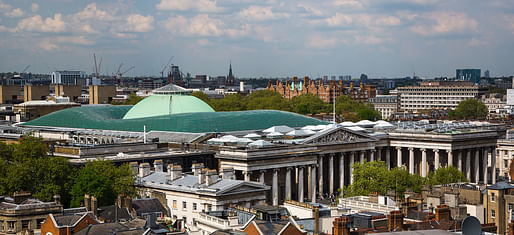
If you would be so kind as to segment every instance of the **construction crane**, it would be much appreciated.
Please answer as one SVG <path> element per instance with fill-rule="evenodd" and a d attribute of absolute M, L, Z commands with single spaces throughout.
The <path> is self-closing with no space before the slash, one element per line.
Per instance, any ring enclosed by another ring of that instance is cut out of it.
<path fill-rule="evenodd" d="M 99 72 L 96 59 L 96 55 L 95 53 L 93 54 L 94 60 L 95 72 L 95 76 L 98 77 L 99 77 Z"/>
<path fill-rule="evenodd" d="M 26 72 L 30 66 L 31 65 L 27 65 L 22 71 L 20 74 L 22 74 Z"/>
<path fill-rule="evenodd" d="M 163 68 L 160 73 L 161 74 L 161 78 L 165 77 L 164 76 L 164 73 L 165 71 L 169 66 L 171 62 L 174 57 L 175 56 L 171 56 L 170 59 L 169 59 L 167 64 L 163 65 Z"/>
<path fill-rule="evenodd" d="M 135 68 L 135 66 L 131 66 L 131 67 L 127 69 L 122 72 L 120 72 L 123 64 L 122 62 L 118 68 L 116 75 L 116 78 L 119 86 L 120 85 L 122 84 L 122 76 L 131 70 Z"/>

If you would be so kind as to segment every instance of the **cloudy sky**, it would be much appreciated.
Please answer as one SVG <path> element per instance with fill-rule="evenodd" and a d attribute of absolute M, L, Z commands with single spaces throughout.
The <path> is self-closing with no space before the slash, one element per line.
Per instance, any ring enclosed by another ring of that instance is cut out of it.
<path fill-rule="evenodd" d="M 237 77 L 244 77 L 350 75 L 356 77 L 365 72 L 369 77 L 397 77 L 415 74 L 429 78 L 440 76 L 455 76 L 455 68 L 478 68 L 490 70 L 492 76 L 514 75 L 514 0 L 319 0 L 293 0 L 289 1 L 263 0 L 105 0 L 96 2 L 84 0 L 43 0 L 37 1 L 15 0 L 0 0 L 0 71 L 19 71 L 30 64 L 29 72 L 49 73 L 54 70 L 75 69 L 93 73 L 93 52 L 102 60 L 101 72 L 108 75 L 114 73 L 121 62 L 125 67 L 136 66 L 127 76 L 143 75 L 158 76 L 163 66 L 174 55 L 172 62 L 191 74 L 227 75 L 230 60 Z"/>

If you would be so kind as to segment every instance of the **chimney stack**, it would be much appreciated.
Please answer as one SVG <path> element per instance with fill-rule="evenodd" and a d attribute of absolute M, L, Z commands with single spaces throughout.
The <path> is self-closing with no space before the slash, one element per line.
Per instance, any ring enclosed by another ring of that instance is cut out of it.
<path fill-rule="evenodd" d="M 54 200 L 55 203 L 60 204 L 61 204 L 61 198 L 59 194 L 57 194 L 53 196 Z"/>
<path fill-rule="evenodd" d="M 95 216 L 97 216 L 98 208 L 98 204 L 96 196 L 91 196 L 91 210 Z"/>
<path fill-rule="evenodd" d="M 401 210 L 397 210 L 395 211 L 391 211 L 389 215 L 388 216 L 388 230 L 391 231 L 403 231 L 403 219 L 404 215 Z"/>
<path fill-rule="evenodd" d="M 139 166 L 139 176 L 140 178 L 148 176 L 150 173 L 150 167 L 149 163 L 141 163 Z"/>
<path fill-rule="evenodd" d="M 207 170 L 205 178 L 206 178 L 205 182 L 207 186 L 209 186 L 217 182 L 218 176 L 217 171 L 213 169 L 211 170 Z"/>
<path fill-rule="evenodd" d="M 449 220 L 450 220 L 451 217 L 451 213 L 450 208 L 446 205 L 438 205 L 435 210 L 435 217 L 436 221 Z"/>
<path fill-rule="evenodd" d="M 350 234 L 349 219 L 346 217 L 338 217 L 334 219 L 333 224 L 333 228 L 332 234 L 335 235 L 348 235 Z"/>
<path fill-rule="evenodd" d="M 181 177 L 182 177 L 182 169 L 180 165 L 170 165 L 172 166 L 167 168 L 171 171 L 170 174 L 170 180 L 175 180 Z"/>
<path fill-rule="evenodd" d="M 200 172 L 201 169 L 204 168 L 204 164 L 202 163 L 193 163 L 192 166 L 192 168 L 194 176 L 198 176 Z"/>
<path fill-rule="evenodd" d="M 200 185 L 205 183 L 205 176 L 208 169 L 204 168 L 203 168 L 199 170 L 198 173 L 198 184 L 200 184 Z"/>
<path fill-rule="evenodd" d="M 313 210 L 314 214 L 314 235 L 319 235 L 319 208 L 318 206 L 314 206 Z"/>
<path fill-rule="evenodd" d="M 155 160 L 154 163 L 155 172 L 164 172 L 163 169 L 163 161 L 159 159 L 157 160 Z"/>
<path fill-rule="evenodd" d="M 230 179 L 234 180 L 235 178 L 234 172 L 234 168 L 232 167 L 227 167 L 222 169 L 222 179 Z"/>
<path fill-rule="evenodd" d="M 138 163 L 139 162 L 130 162 L 129 164 L 132 170 L 132 173 L 135 175 L 139 174 L 138 173 L 139 168 Z"/>
<path fill-rule="evenodd" d="M 91 211 L 91 199 L 89 195 L 87 194 L 85 194 L 84 197 L 84 207 L 85 207 L 87 211 Z"/>

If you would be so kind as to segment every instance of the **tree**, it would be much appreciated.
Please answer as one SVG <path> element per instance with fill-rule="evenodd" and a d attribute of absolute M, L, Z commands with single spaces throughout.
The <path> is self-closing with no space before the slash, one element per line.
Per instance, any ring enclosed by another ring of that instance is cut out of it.
<path fill-rule="evenodd" d="M 304 94 L 302 95 L 293 97 L 291 100 L 291 104 L 293 108 L 293 111 L 300 114 L 316 114 L 325 111 L 327 107 L 327 104 L 317 96 L 312 94 Z"/>
<path fill-rule="evenodd" d="M 280 93 L 274 91 L 264 90 L 260 90 L 252 93 L 247 97 L 247 110 L 251 110 L 268 109 L 276 110 L 291 111 L 291 106 L 288 100 L 283 97 Z"/>
<path fill-rule="evenodd" d="M 361 120 L 366 120 L 375 121 L 380 119 L 381 117 L 381 116 L 380 112 L 371 108 L 361 108 L 357 113 L 357 117 Z"/>
<path fill-rule="evenodd" d="M 123 194 L 127 196 L 134 196 L 136 192 L 134 188 L 134 176 L 128 164 L 116 167 L 112 161 L 107 161 L 102 159 L 98 159 L 95 161 L 90 161 L 82 168 L 80 170 L 74 182 L 71 192 L 72 197 L 71 206 L 74 207 L 80 206 L 81 203 L 85 194 L 93 195 L 97 197 L 99 206 L 111 205 L 119 194 Z"/>
<path fill-rule="evenodd" d="M 246 110 L 246 103 L 244 97 L 237 93 L 238 94 L 231 94 L 226 96 L 222 99 L 216 100 L 212 99 L 210 104 L 213 109 L 218 112 L 221 111 L 239 111 Z"/>
<path fill-rule="evenodd" d="M 465 175 L 455 167 L 454 166 L 450 166 L 448 167 L 442 167 L 433 172 L 430 172 L 427 178 L 427 182 L 429 186 L 436 185 L 447 184 L 461 182 L 468 182 L 468 181 Z"/>
<path fill-rule="evenodd" d="M 386 164 L 382 161 L 375 161 L 371 162 L 366 162 L 362 164 L 356 162 L 353 167 L 353 184 L 348 186 L 343 190 L 346 192 L 344 196 L 356 196 L 367 195 L 372 192 L 378 192 L 385 195 L 388 191 L 395 191 L 397 195 L 401 197 L 405 191 L 409 188 L 416 192 L 420 192 L 425 183 L 425 179 L 418 175 L 412 175 L 406 170 L 402 168 L 394 168 L 388 171 Z"/>
<path fill-rule="evenodd" d="M 458 106 L 454 111 L 449 113 L 451 118 L 458 119 L 484 119 L 488 114 L 488 109 L 483 102 L 480 101 L 475 99 L 466 99 L 468 100 L 461 101 Z"/>
<path fill-rule="evenodd" d="M 191 95 L 198 98 L 208 104 L 210 103 L 210 100 L 207 94 L 206 94 L 201 91 L 194 91 L 196 92 L 192 92 Z"/>

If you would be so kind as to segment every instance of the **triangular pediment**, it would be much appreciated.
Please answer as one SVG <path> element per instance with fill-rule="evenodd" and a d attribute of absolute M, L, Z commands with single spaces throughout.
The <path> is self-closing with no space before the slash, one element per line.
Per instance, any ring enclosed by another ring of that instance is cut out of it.
<path fill-rule="evenodd" d="M 253 192 L 257 190 L 265 190 L 269 187 L 268 186 L 262 185 L 255 182 L 240 182 L 242 183 L 236 185 L 232 187 L 226 188 L 218 192 L 219 195 L 230 194 L 235 194 L 249 192 Z"/>
<path fill-rule="evenodd" d="M 335 128 L 332 128 L 318 133 L 302 141 L 302 144 L 330 143 L 344 143 L 359 142 L 367 140 L 374 140 L 374 138 L 366 134 L 350 130 L 344 127 L 339 127 Z"/>

